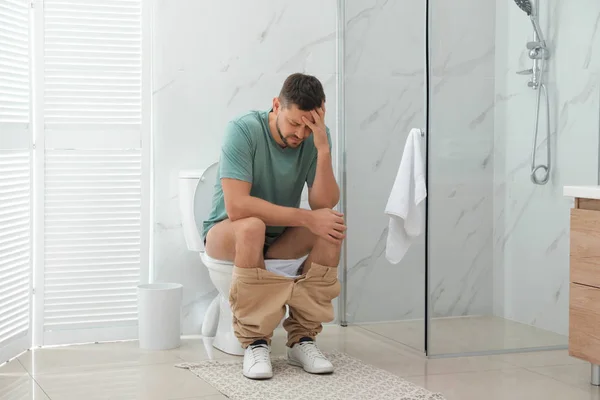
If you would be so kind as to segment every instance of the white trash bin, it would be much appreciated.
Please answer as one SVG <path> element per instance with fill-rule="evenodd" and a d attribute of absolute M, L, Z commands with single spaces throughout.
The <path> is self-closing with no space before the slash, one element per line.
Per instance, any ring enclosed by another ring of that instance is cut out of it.
<path fill-rule="evenodd" d="M 138 285 L 138 315 L 139 337 L 139 346 L 141 349 L 154 350 L 166 350 L 176 348 L 180 346 L 181 334 L 181 315 L 182 297 L 183 285 L 174 283 L 153 283 L 149 284 Z"/>

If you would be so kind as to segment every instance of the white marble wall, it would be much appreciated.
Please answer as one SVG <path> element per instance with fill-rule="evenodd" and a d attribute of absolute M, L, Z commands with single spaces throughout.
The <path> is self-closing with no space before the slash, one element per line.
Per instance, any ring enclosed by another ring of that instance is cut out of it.
<path fill-rule="evenodd" d="M 332 1 L 308 0 L 301 2 L 270 0 L 156 0 L 154 7 L 153 69 L 154 133 L 154 207 L 155 213 L 154 280 L 184 283 L 184 332 L 197 334 L 206 308 L 216 292 L 197 254 L 187 251 L 181 228 L 178 206 L 177 176 L 180 169 L 204 168 L 218 159 L 223 129 L 229 119 L 250 109 L 268 109 L 287 75 L 296 72 L 305 72 L 315 75 L 323 81 L 327 97 L 327 111 L 326 122 L 336 139 L 336 3 Z"/>
<path fill-rule="evenodd" d="M 548 186 L 535 186 L 528 180 L 534 108 L 533 92 L 526 86 L 527 78 L 514 72 L 531 67 L 523 46 L 532 36 L 529 20 L 510 0 L 457 0 L 453 2 L 430 2 L 432 84 L 430 98 L 429 218 L 432 316 L 497 315 L 562 333 L 566 333 L 568 288 L 568 201 L 562 197 L 562 185 L 597 183 L 598 169 L 600 58 L 600 6 L 591 0 L 583 0 L 584 5 L 556 0 L 543 0 L 543 25 L 553 50 L 548 84 L 552 98 L 553 174 Z M 177 173 L 180 169 L 202 168 L 218 159 L 223 127 L 230 118 L 251 108 L 268 108 L 286 76 L 295 71 L 311 72 L 323 80 L 328 98 L 328 125 L 336 135 L 336 2 L 309 0 L 302 3 L 271 0 L 252 1 L 156 0 L 154 15 L 154 86 L 155 280 L 184 282 L 185 332 L 197 332 L 205 309 L 216 292 L 196 254 L 186 251 L 178 213 Z M 422 236 L 399 265 L 390 265 L 384 257 L 388 221 L 383 212 L 409 129 L 424 126 L 424 28 L 425 3 L 408 0 L 350 0 L 346 2 L 345 111 L 347 153 L 348 291 L 347 321 L 359 323 L 424 318 L 425 245 Z"/>
<path fill-rule="evenodd" d="M 569 210 L 572 202 L 562 196 L 562 186 L 574 184 L 598 184 L 598 146 L 600 103 L 600 3 L 592 0 L 569 1 L 557 0 L 541 0 L 541 24 L 552 52 L 547 78 L 551 104 L 551 144 L 553 169 L 550 182 L 544 186 L 536 186 L 529 180 L 535 104 L 534 92 L 526 86 L 528 77 L 516 75 L 516 71 L 531 68 L 531 62 L 527 56 L 525 45 L 532 37 L 532 29 L 528 17 L 510 1 L 497 0 L 495 146 L 496 169 L 495 178 L 495 215 L 496 221 L 494 283 L 494 310 L 497 315 L 566 335 L 568 331 L 569 259 Z M 544 161 L 547 145 L 545 138 L 545 113 L 542 108 L 538 150 L 539 157 Z"/>

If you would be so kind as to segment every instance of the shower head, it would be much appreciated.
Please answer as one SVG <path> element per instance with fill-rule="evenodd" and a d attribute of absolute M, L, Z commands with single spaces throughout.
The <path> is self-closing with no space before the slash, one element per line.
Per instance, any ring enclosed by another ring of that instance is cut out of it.
<path fill-rule="evenodd" d="M 522 10 L 530 17 L 533 13 L 533 8 L 532 4 L 530 0 L 514 0 L 517 6 Z"/>
<path fill-rule="evenodd" d="M 535 32 L 537 36 L 536 40 L 540 42 L 545 46 L 545 42 L 544 39 L 539 22 L 538 11 L 534 9 L 533 5 L 531 0 L 514 0 L 517 6 L 528 15 L 532 23 Z"/>

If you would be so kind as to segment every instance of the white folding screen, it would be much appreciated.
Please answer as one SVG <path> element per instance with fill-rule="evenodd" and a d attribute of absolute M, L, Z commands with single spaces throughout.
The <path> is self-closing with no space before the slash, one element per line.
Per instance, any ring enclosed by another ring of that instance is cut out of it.
<path fill-rule="evenodd" d="M 31 347 L 32 249 L 32 158 L 30 41 L 30 3 L 22 0 L 0 0 L 0 363 Z"/>
<path fill-rule="evenodd" d="M 36 250 L 43 271 L 36 275 L 36 344 L 43 345 L 136 338 L 137 334 L 136 285 L 148 281 L 149 261 L 148 255 L 150 182 L 149 81 L 147 30 L 148 26 L 147 9 L 140 0 L 44 0 L 43 6 L 36 10 L 37 38 L 44 43 L 37 49 L 40 71 L 37 75 L 39 126 L 36 133 L 38 151 L 39 199 L 36 220 L 41 232 Z"/>
<path fill-rule="evenodd" d="M 136 285 L 149 281 L 150 175 L 149 10 L 138 0 L 0 0 L 0 363 L 31 347 L 33 331 L 36 345 L 44 345 L 134 338 L 137 334 Z M 35 241 L 35 267 L 32 251 Z M 33 216 L 36 222 L 34 242 Z M 35 290 L 31 285 L 35 274 Z"/>

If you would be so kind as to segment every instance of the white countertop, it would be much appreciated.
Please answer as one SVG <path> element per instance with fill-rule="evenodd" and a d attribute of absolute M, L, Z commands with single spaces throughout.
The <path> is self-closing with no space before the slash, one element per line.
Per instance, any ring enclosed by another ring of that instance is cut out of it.
<path fill-rule="evenodd" d="M 577 198 L 581 198 L 596 199 L 600 200 L 600 186 L 565 186 L 563 192 L 564 196 Z"/>

